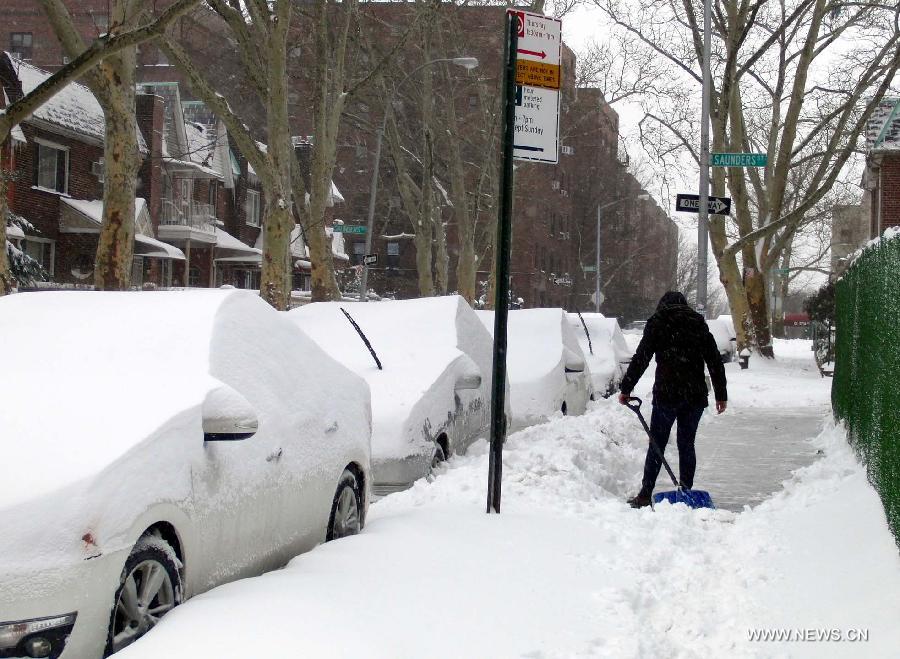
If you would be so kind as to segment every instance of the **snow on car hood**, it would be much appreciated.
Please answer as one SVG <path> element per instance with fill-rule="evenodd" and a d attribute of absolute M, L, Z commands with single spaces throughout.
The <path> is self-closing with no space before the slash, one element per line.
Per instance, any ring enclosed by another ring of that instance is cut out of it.
<path fill-rule="evenodd" d="M 463 299 L 456 295 L 412 300 L 358 303 L 323 302 L 306 305 L 288 312 L 288 316 L 329 354 L 366 380 L 371 390 L 372 410 L 372 454 L 377 459 L 401 458 L 420 453 L 427 433 L 446 423 L 448 411 L 453 409 L 456 379 L 472 374 L 482 375 L 482 388 L 486 396 L 490 386 L 490 342 Z M 345 309 L 358 324 L 370 342 L 382 364 L 384 370 L 379 370 L 364 343 L 340 309 Z"/>
<path fill-rule="evenodd" d="M 37 498 L 96 475 L 177 415 L 200 407 L 207 393 L 221 384 L 209 375 L 209 348 L 218 310 L 229 297 L 246 293 L 219 291 L 193 291 L 185 292 L 46 292 L 17 294 L 0 299 L 0 343 L 4 348 L 4 376 L 0 381 L 0 510 Z"/>
<path fill-rule="evenodd" d="M 536 418 L 548 415 L 559 409 L 566 387 L 565 368 L 579 371 L 588 370 L 583 353 L 562 309 L 539 309 L 511 310 L 508 315 L 508 333 L 507 370 L 510 383 L 511 406 L 514 417 L 518 419 Z M 494 311 L 477 311 L 478 316 L 486 328 L 493 334 Z"/>

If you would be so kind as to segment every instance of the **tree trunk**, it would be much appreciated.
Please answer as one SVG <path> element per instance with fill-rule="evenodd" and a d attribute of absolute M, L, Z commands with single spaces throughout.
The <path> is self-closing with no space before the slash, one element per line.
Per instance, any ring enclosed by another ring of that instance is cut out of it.
<path fill-rule="evenodd" d="M 271 165 L 272 182 L 264 188 L 266 207 L 263 229 L 264 252 L 261 270 L 261 297 L 278 310 L 288 310 L 290 301 L 292 265 L 289 258 L 290 238 L 294 226 L 292 208 L 293 201 L 291 191 L 292 164 L 294 157 L 288 118 L 287 95 L 287 37 L 291 16 L 291 1 L 281 0 L 274 8 L 276 15 L 268 45 L 268 84 L 267 117 L 268 139 L 267 158 Z"/>
<path fill-rule="evenodd" d="M 95 262 L 94 283 L 96 290 L 129 290 L 131 279 L 133 258 L 136 184 L 140 163 L 135 107 L 135 78 L 136 54 L 134 49 L 128 49 L 104 60 L 97 69 L 94 88 L 103 88 L 103 92 L 98 95 L 105 117 L 103 222 L 100 231 Z"/>
<path fill-rule="evenodd" d="M 312 301 L 341 300 L 341 294 L 335 276 L 331 241 L 327 239 L 325 231 L 327 202 L 331 195 L 332 175 L 335 164 L 340 121 L 346 97 L 344 93 L 345 61 L 349 26 L 356 3 L 347 3 L 341 6 L 344 21 L 337 31 L 336 42 L 331 44 L 329 18 L 341 15 L 324 0 L 316 0 L 316 42 L 319 55 L 315 62 L 315 78 L 314 111 L 315 139 L 311 161 L 309 215 L 307 237 L 310 254 Z"/>
<path fill-rule="evenodd" d="M 7 148 L 11 148 L 11 140 L 8 135 L 0 139 L 0 297 L 9 294 L 13 288 L 13 282 L 7 254 L 7 232 L 6 228 L 7 206 L 7 173 L 4 168 L 4 158 Z"/>
<path fill-rule="evenodd" d="M 436 208 L 433 221 L 435 240 L 435 275 L 437 291 L 438 295 L 446 295 L 449 289 L 449 255 L 448 253 L 446 231 L 443 222 L 440 208 Z"/>
<path fill-rule="evenodd" d="M 265 247 L 262 260 L 260 296 L 277 310 L 285 310 L 289 308 L 291 284 L 289 256 L 290 235 L 293 228 L 293 215 L 283 193 L 276 191 L 266 192 L 267 206 L 263 228 L 263 242 Z"/>

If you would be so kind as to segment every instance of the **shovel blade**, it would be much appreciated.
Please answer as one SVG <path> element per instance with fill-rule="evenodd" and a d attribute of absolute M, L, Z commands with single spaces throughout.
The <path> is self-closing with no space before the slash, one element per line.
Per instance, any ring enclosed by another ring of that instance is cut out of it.
<path fill-rule="evenodd" d="M 694 490 L 676 490 L 656 493 L 653 498 L 655 505 L 665 500 L 672 504 L 683 503 L 689 507 L 694 509 L 703 508 L 716 508 L 708 491 Z"/>

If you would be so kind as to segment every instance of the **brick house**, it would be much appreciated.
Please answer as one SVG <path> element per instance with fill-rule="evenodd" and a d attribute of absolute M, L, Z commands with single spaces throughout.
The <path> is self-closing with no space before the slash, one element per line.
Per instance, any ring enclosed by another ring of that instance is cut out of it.
<path fill-rule="evenodd" d="M 869 235 L 873 238 L 879 236 L 889 227 L 900 227 L 900 98 L 885 98 L 880 104 L 867 124 L 866 135 L 867 156 L 863 185 L 866 193 L 869 210 Z"/>
<path fill-rule="evenodd" d="M 18 238 L 20 247 L 43 265 L 52 283 L 77 286 L 91 284 L 102 210 L 104 117 L 100 106 L 86 87 L 73 82 L 22 123 L 4 158 L 14 175 L 8 189 L 9 210 L 30 222 L 33 227 Z M 166 277 L 172 270 L 172 264 L 185 258 L 179 250 L 156 239 L 150 204 L 142 197 L 136 200 L 135 235 L 133 277 L 135 284 L 167 285 Z M 39 84 L 50 74 L 25 62 L 13 59 L 4 53 L 0 58 L 0 80 L 4 93 L 3 102 L 13 101 Z M 146 158 L 150 155 L 147 142 L 139 135 L 140 152 Z M 152 192 L 145 181 L 139 187 L 139 194 Z"/>

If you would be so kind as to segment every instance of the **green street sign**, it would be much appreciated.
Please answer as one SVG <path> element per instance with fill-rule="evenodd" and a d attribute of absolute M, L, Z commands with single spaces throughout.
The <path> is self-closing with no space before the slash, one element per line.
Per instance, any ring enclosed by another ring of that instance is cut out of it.
<path fill-rule="evenodd" d="M 584 265 L 582 269 L 583 269 L 583 272 L 596 272 L 596 266 L 594 265 Z"/>
<path fill-rule="evenodd" d="M 353 234 L 365 234 L 367 231 L 367 227 L 364 225 L 353 225 L 335 224 L 333 227 L 334 232 L 340 233 Z"/>
<path fill-rule="evenodd" d="M 713 153 L 710 165 L 714 167 L 766 167 L 768 162 L 767 155 L 760 153 Z"/>

